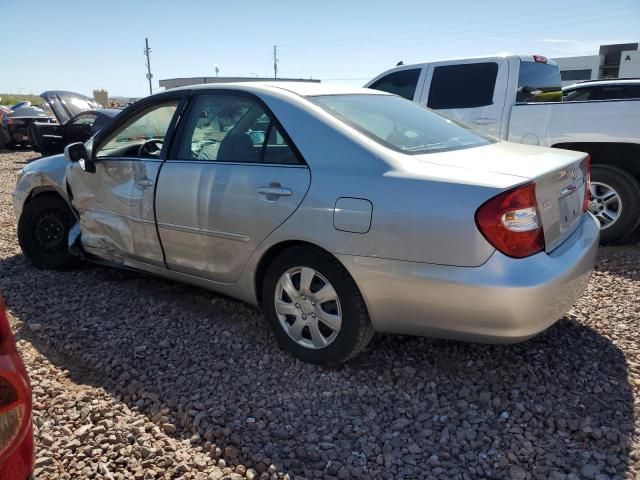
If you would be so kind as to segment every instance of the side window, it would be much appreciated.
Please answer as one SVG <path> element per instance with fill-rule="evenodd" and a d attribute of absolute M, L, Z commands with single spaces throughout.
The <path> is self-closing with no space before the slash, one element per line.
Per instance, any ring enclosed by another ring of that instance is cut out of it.
<path fill-rule="evenodd" d="M 599 87 L 597 94 L 591 99 L 600 100 L 625 99 L 640 98 L 640 86 L 626 85 L 610 85 Z"/>
<path fill-rule="evenodd" d="M 175 100 L 151 107 L 130 118 L 106 139 L 97 149 L 96 158 L 115 157 L 132 157 L 159 158 L 163 142 L 179 102 Z M 144 144 L 146 148 L 141 148 Z"/>
<path fill-rule="evenodd" d="M 571 90 L 563 94 L 563 101 L 569 102 L 572 101 L 584 101 L 593 100 L 592 91 L 594 90 L 591 88 L 583 88 L 585 87 Z"/>
<path fill-rule="evenodd" d="M 521 61 L 520 66 L 516 98 L 516 103 L 547 102 L 557 102 L 562 101 L 562 95 L 561 76 L 557 65 L 540 62 Z"/>
<path fill-rule="evenodd" d="M 434 109 L 472 108 L 485 106 L 493 104 L 493 99 L 498 69 L 498 64 L 494 62 L 439 66 L 434 68 L 427 106 Z"/>
<path fill-rule="evenodd" d="M 244 96 L 204 94 L 195 99 L 186 122 L 182 141 L 178 153 L 178 159 L 187 159 L 241 163 L 297 164 L 301 163 L 274 122 L 258 102 Z"/>
<path fill-rule="evenodd" d="M 378 90 L 397 95 L 409 100 L 413 100 L 421 70 L 422 69 L 410 69 L 397 71 L 389 74 L 381 78 L 372 84 L 369 88 Z"/>
<path fill-rule="evenodd" d="M 77 118 L 73 121 L 73 125 L 83 126 L 87 126 L 89 127 L 91 126 L 95 123 L 97 116 L 92 114 L 88 114 L 90 115 L 82 115 Z"/>

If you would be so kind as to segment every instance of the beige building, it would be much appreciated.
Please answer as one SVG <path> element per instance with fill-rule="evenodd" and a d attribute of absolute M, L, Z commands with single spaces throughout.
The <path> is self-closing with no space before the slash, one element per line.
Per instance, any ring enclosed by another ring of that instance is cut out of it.
<path fill-rule="evenodd" d="M 635 78 L 640 77 L 640 56 L 639 43 L 601 45 L 597 55 L 554 58 L 560 70 L 563 86 L 586 80 L 629 78 Z"/>
<path fill-rule="evenodd" d="M 94 90 L 93 93 L 93 97 L 96 102 L 101 105 L 105 108 L 109 108 L 109 100 L 108 91 L 107 91 L 103 89 L 99 90 Z"/>

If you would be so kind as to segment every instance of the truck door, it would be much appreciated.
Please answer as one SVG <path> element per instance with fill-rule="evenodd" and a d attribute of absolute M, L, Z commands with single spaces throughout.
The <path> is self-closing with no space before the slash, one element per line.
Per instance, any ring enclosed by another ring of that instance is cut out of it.
<path fill-rule="evenodd" d="M 424 89 L 420 103 L 448 117 L 461 122 L 490 135 L 499 137 L 501 120 L 507 88 L 508 73 L 507 62 L 502 58 L 496 58 L 472 60 L 445 62 L 436 63 L 431 65 L 427 74 Z"/>

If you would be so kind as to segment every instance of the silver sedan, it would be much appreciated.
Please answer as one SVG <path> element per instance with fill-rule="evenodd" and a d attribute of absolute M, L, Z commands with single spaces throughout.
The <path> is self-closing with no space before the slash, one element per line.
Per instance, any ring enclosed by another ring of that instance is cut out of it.
<path fill-rule="evenodd" d="M 194 86 L 154 95 L 132 105 L 87 144 L 68 145 L 65 154 L 36 161 L 24 168 L 13 196 L 20 245 L 25 255 L 39 268 L 68 269 L 83 260 L 139 270 L 208 288 L 262 307 L 282 347 L 305 361 L 327 364 L 344 362 L 363 350 L 375 331 L 492 342 L 520 342 L 546 329 L 570 309 L 587 284 L 597 251 L 599 228 L 587 209 L 589 158 L 584 153 L 525 146 L 496 141 L 400 97 L 370 90 L 305 83 L 244 84 Z"/>

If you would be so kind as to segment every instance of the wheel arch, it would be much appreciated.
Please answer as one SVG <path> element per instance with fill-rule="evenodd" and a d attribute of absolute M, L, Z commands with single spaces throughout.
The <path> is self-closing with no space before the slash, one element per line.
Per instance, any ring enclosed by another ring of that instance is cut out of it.
<path fill-rule="evenodd" d="M 552 147 L 564 149 L 582 151 L 591 155 L 591 165 L 607 165 L 619 168 L 631 174 L 636 180 L 640 181 L 640 143 L 610 142 L 564 142 L 552 145 Z"/>
<path fill-rule="evenodd" d="M 70 209 L 72 210 L 69 200 L 65 195 L 53 186 L 48 185 L 44 186 L 39 186 L 32 189 L 26 197 L 23 203 L 23 208 L 30 202 L 35 198 L 44 195 L 54 195 L 59 197 L 63 200 L 68 204 Z"/>

